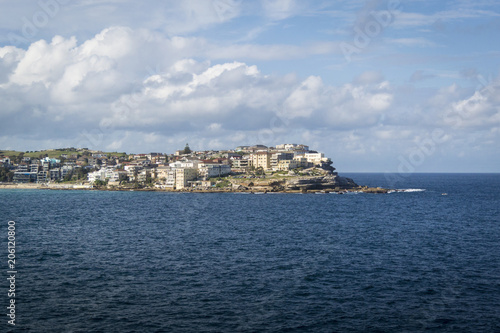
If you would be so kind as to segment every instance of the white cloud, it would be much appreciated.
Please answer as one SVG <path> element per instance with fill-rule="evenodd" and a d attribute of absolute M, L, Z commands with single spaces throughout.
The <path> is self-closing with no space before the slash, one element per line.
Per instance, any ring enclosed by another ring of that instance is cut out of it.
<path fill-rule="evenodd" d="M 300 8 L 299 4 L 294 0 L 261 0 L 262 6 L 265 12 L 266 16 L 273 20 L 282 20 L 292 16 L 297 13 Z"/>

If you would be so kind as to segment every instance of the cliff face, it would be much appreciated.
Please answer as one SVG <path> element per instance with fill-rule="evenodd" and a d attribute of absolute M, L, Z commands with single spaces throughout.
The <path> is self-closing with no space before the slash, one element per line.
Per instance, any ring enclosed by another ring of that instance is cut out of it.
<path fill-rule="evenodd" d="M 348 189 L 355 188 L 359 187 L 352 179 L 335 175 L 329 175 L 325 176 L 311 177 L 296 178 L 288 180 L 284 186 L 286 190 L 304 190 L 315 189 L 319 190 L 326 189 L 333 189 L 337 188 L 342 189 Z"/>

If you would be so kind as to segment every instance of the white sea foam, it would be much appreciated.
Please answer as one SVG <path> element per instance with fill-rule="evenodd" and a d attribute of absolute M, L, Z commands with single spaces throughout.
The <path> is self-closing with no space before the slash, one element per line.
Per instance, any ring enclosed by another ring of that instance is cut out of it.
<path fill-rule="evenodd" d="M 427 190 L 425 189 L 395 189 L 397 190 L 392 190 L 387 193 L 404 192 L 408 193 L 415 192 L 423 192 Z"/>

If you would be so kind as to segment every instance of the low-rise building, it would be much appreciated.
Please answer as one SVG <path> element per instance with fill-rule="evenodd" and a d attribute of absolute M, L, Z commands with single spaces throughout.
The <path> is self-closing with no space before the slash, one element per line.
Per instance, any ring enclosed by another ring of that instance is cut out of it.
<path fill-rule="evenodd" d="M 279 152 L 277 153 L 273 153 L 271 156 L 271 168 L 276 171 L 278 169 L 278 165 L 280 161 L 287 160 L 293 160 L 294 156 L 294 153 L 286 152 Z"/>
<path fill-rule="evenodd" d="M 50 175 L 48 171 L 39 171 L 37 174 L 37 182 L 40 183 L 44 183 L 50 180 Z"/>
<path fill-rule="evenodd" d="M 297 150 L 304 151 L 309 151 L 309 146 L 301 144 L 297 144 L 291 143 L 293 144 L 284 144 L 276 145 L 276 147 L 275 148 L 280 151 L 293 151 Z"/>
<path fill-rule="evenodd" d="M 305 153 L 304 156 L 307 160 L 309 162 L 313 164 L 314 165 L 322 165 L 322 164 L 330 161 L 330 159 L 325 157 L 324 153 L 319 153 L 315 152 L 317 153 Z"/>
<path fill-rule="evenodd" d="M 169 166 L 172 168 L 192 168 L 197 169 L 200 162 L 199 160 L 193 160 L 183 159 L 175 162 L 170 163 Z"/>
<path fill-rule="evenodd" d="M 295 169 L 299 167 L 299 163 L 295 160 L 280 160 L 277 165 L 275 169 L 272 170 L 279 171 L 287 171 Z"/>
<path fill-rule="evenodd" d="M 30 172 L 33 172 L 38 173 L 39 169 L 39 165 L 37 164 L 30 164 L 29 169 L 30 167 Z"/>
<path fill-rule="evenodd" d="M 116 182 L 117 181 L 125 180 L 127 176 L 127 172 L 110 168 L 104 168 L 93 172 L 88 173 L 88 180 L 91 184 L 97 180 L 99 180 L 104 181 L 108 179 L 110 181 Z"/>
<path fill-rule="evenodd" d="M 60 168 L 61 178 L 63 179 L 67 176 L 71 174 L 73 171 L 74 167 L 70 165 L 65 165 Z"/>
<path fill-rule="evenodd" d="M 231 166 L 227 164 L 216 163 L 212 162 L 203 162 L 199 164 L 198 169 L 199 174 L 200 178 L 206 180 L 210 178 L 216 177 L 220 177 L 225 176 L 231 173 Z"/>
<path fill-rule="evenodd" d="M 241 158 L 231 158 L 231 168 L 234 169 L 244 170 L 248 169 L 249 165 L 249 161 L 248 158 L 244 158 L 240 157 Z"/>
<path fill-rule="evenodd" d="M 299 155 L 294 157 L 294 161 L 298 162 L 297 163 L 297 168 L 301 167 L 302 168 L 306 169 L 314 166 L 313 164 L 314 163 L 308 162 L 307 157 L 306 159 L 303 155 Z"/>
<path fill-rule="evenodd" d="M 60 168 L 54 168 L 49 170 L 50 180 L 52 181 L 56 181 L 60 179 L 61 178 L 60 173 Z"/>

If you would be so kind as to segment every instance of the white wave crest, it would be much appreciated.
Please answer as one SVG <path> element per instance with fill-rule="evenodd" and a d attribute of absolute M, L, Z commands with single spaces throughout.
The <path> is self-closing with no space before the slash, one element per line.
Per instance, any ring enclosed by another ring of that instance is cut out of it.
<path fill-rule="evenodd" d="M 387 193 L 403 192 L 407 193 L 416 192 L 423 192 L 427 190 L 425 189 L 394 189 L 396 190 L 392 190 Z"/>

